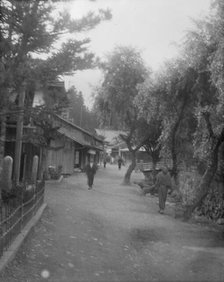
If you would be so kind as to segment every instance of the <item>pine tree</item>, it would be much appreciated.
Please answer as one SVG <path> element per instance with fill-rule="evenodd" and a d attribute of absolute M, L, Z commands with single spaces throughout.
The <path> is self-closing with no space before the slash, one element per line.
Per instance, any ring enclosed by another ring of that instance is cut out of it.
<path fill-rule="evenodd" d="M 48 82 L 57 79 L 64 74 L 93 67 L 95 63 L 94 54 L 88 51 L 88 47 L 89 39 L 78 40 L 74 39 L 74 35 L 92 29 L 102 21 L 110 19 L 112 14 L 107 10 L 100 10 L 98 14 L 90 13 L 78 20 L 72 19 L 70 15 L 66 12 L 57 11 L 57 3 L 61 1 L 52 1 L 34 0 L 26 1 L 2 0 L 0 4 L 0 71 L 0 78 L 1 89 L 0 96 L 0 102 L 1 114 L 1 124 L 0 153 L 4 154 L 3 149 L 4 144 L 5 124 L 5 117 L 12 108 L 10 102 L 10 96 L 16 92 L 18 97 L 24 89 L 24 84 L 26 89 L 33 85 L 35 90 L 36 84 L 41 84 L 46 96 L 49 94 L 47 86 Z M 25 99 L 29 99 L 33 91 L 26 91 L 26 95 Z M 13 110 L 14 112 L 18 109 L 14 106 Z"/>

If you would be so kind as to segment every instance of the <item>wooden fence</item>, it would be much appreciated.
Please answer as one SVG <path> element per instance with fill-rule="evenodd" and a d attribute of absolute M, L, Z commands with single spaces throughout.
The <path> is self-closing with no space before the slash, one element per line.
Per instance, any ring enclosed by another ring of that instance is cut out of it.
<path fill-rule="evenodd" d="M 0 201 L 0 259 L 3 254 L 9 247 L 25 226 L 36 213 L 44 201 L 44 193 L 45 189 L 44 180 L 36 184 L 29 187 L 29 189 L 24 189 L 24 192 L 18 197 L 12 198 L 7 200 L 3 197 Z"/>

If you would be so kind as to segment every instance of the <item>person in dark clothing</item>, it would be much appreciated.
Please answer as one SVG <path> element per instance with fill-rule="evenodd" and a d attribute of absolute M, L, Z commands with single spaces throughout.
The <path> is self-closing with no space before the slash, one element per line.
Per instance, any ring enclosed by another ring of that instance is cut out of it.
<path fill-rule="evenodd" d="M 120 171 L 121 168 L 121 164 L 122 166 L 123 161 L 121 157 L 119 157 L 118 160 L 118 168 Z"/>
<path fill-rule="evenodd" d="M 161 172 L 159 172 L 156 178 L 156 185 L 158 189 L 159 205 L 159 213 L 163 214 L 164 213 L 165 205 L 167 197 L 168 189 L 172 187 L 171 178 L 170 174 L 169 173 L 167 168 L 165 167 L 163 167 Z"/>
<path fill-rule="evenodd" d="M 106 157 L 103 162 L 104 166 L 105 169 L 106 167 L 107 162 Z"/>
<path fill-rule="evenodd" d="M 94 162 L 92 158 L 91 158 L 89 163 L 87 164 L 85 168 L 85 172 L 87 176 L 87 183 L 89 187 L 88 190 L 92 189 L 93 184 L 94 180 L 94 176 L 95 176 L 97 170 L 97 166 L 95 162 Z"/>

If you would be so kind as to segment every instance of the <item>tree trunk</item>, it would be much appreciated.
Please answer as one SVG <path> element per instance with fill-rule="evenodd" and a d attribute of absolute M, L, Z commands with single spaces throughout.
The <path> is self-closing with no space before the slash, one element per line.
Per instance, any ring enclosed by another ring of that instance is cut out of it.
<path fill-rule="evenodd" d="M 174 181 L 174 187 L 171 188 L 177 191 L 179 191 L 179 178 L 178 169 L 177 158 L 177 154 L 175 145 L 174 143 L 172 150 L 171 150 L 173 166 L 172 167 L 171 173 L 171 177 L 173 177 Z"/>
<path fill-rule="evenodd" d="M 0 139 L 0 171 L 2 168 L 3 161 L 5 154 L 5 148 L 6 130 L 6 118 L 7 106 L 6 97 L 8 97 L 8 93 L 6 89 L 3 84 L 0 83 L 1 95 L 1 110 L 0 108 L 1 113 L 0 122 L 1 122 Z M 3 80 L 4 82 L 4 69 L 3 71 L 3 75 L 1 83 Z"/>
<path fill-rule="evenodd" d="M 208 164 L 207 168 L 200 182 L 199 186 L 197 190 L 197 194 L 194 200 L 192 205 L 187 206 L 184 215 L 185 220 L 189 220 L 192 214 L 192 213 L 195 209 L 195 208 L 199 206 L 203 200 L 207 195 L 209 191 L 211 183 L 217 170 L 218 164 L 218 158 L 219 148 L 222 143 L 221 136 L 213 147 L 213 148 L 210 155 L 210 160 Z"/>
<path fill-rule="evenodd" d="M 154 185 L 156 181 L 156 167 L 158 158 L 153 158 L 153 153 L 152 155 L 152 164 L 153 168 L 152 166 L 153 172 L 152 171 L 153 180 Z"/>
<path fill-rule="evenodd" d="M 180 126 L 182 120 L 184 116 L 184 111 L 187 104 L 187 96 L 185 96 L 185 98 L 180 109 L 179 115 L 174 126 L 172 134 L 171 149 L 172 160 L 173 164 L 172 169 L 172 173 L 171 173 L 174 178 L 176 187 L 178 187 L 178 171 L 177 158 L 178 154 L 177 149 L 176 138 L 178 135 L 178 130 Z"/>
<path fill-rule="evenodd" d="M 124 185 L 129 185 L 130 183 L 131 174 L 134 169 L 135 169 L 136 163 L 136 151 L 132 151 L 131 154 L 131 161 L 132 161 L 128 168 L 126 173 L 125 174 L 123 182 Z"/>
<path fill-rule="evenodd" d="M 21 88 L 20 90 L 19 88 L 19 113 L 17 117 L 16 134 L 15 154 L 14 165 L 14 179 L 17 185 L 19 183 L 20 179 L 21 159 L 22 148 L 23 138 L 23 128 L 24 110 L 25 90 L 25 84 L 23 84 Z"/>
<path fill-rule="evenodd" d="M 1 170 L 4 157 L 5 148 L 5 144 L 6 130 L 6 117 L 4 114 L 1 118 L 1 123 L 0 140 L 0 170 Z"/>
<path fill-rule="evenodd" d="M 175 147 L 175 145 L 176 144 L 172 144 L 171 155 L 172 153 L 172 163 L 173 161 L 172 170 L 172 176 L 174 177 L 175 181 L 176 184 L 177 180 L 178 173 L 177 162 L 177 155 Z M 175 141 L 173 142 L 175 143 Z"/>
<path fill-rule="evenodd" d="M 177 157 L 178 153 L 177 152 L 176 143 L 176 139 L 177 133 L 180 123 L 180 118 L 176 123 L 174 127 L 172 135 L 171 148 L 172 164 L 172 168 L 171 175 L 174 179 L 175 183 L 175 186 L 178 187 L 178 172 Z M 183 110 L 180 116 L 182 117 L 183 113 Z"/>
<path fill-rule="evenodd" d="M 218 160 L 218 166 L 217 170 L 219 185 L 219 190 L 220 196 L 221 194 L 224 200 L 224 143 L 222 143 L 221 147 L 220 145 Z"/>

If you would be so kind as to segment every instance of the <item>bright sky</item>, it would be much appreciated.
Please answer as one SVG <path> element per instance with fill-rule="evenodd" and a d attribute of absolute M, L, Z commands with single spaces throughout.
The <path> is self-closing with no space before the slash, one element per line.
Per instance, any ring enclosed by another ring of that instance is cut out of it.
<path fill-rule="evenodd" d="M 89 10 L 96 11 L 101 8 L 110 8 L 113 16 L 112 20 L 103 22 L 93 30 L 87 33 L 81 35 L 91 38 L 90 50 L 95 52 L 96 55 L 102 57 L 106 54 L 110 53 L 117 45 L 134 47 L 142 52 L 142 56 L 148 66 L 150 66 L 153 70 L 157 70 L 166 59 L 174 57 L 178 54 L 177 44 L 183 39 L 185 32 L 193 26 L 191 18 L 198 19 L 208 14 L 210 4 L 212 0 L 98 0 L 94 1 L 84 0 L 76 0 L 67 3 L 70 13 L 76 18 L 87 13 Z M 78 72 L 72 77 L 66 80 L 67 87 L 74 85 L 78 90 L 82 91 L 87 106 L 91 108 L 93 100 L 91 97 L 92 88 L 99 83 L 101 76 L 100 71 L 96 70 L 87 70 L 89 71 Z"/>

